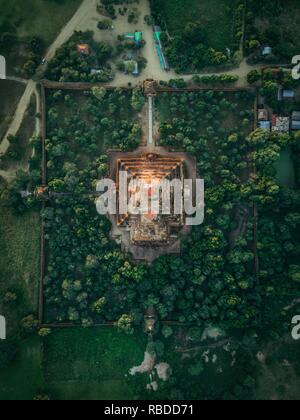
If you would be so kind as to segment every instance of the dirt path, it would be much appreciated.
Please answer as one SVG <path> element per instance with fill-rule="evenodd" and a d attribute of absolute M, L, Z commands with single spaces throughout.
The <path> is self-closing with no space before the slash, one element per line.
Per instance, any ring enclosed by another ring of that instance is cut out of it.
<path fill-rule="evenodd" d="M 8 136 L 12 135 L 15 136 L 20 128 L 26 111 L 29 105 L 32 94 L 35 92 L 36 86 L 35 82 L 30 80 L 28 82 L 24 93 L 20 100 L 11 124 L 4 137 L 0 145 L 0 154 L 5 154 L 9 146 Z"/>
<path fill-rule="evenodd" d="M 48 50 L 47 49 L 46 57 L 48 61 L 54 57 L 56 50 L 64 44 L 71 37 L 75 30 L 84 29 L 88 29 L 87 23 L 91 18 L 96 16 L 97 14 L 96 10 L 97 0 L 84 0 L 80 7 L 71 19 L 63 29 Z M 7 138 L 10 135 L 16 135 L 20 127 L 25 113 L 29 105 L 32 94 L 35 93 L 37 97 L 37 108 L 38 110 L 39 101 L 36 84 L 33 80 L 27 81 L 27 80 L 15 77 L 7 77 L 8 80 L 19 82 L 27 84 L 26 90 L 21 98 L 12 122 L 0 146 L 0 153 L 5 153 L 9 145 Z"/>
<path fill-rule="evenodd" d="M 56 50 L 69 40 L 75 30 L 91 30 L 89 25 L 91 20 L 99 21 L 99 16 L 97 13 L 96 8 L 99 0 L 83 0 L 82 4 L 77 10 L 69 22 L 65 26 L 50 47 L 49 47 L 45 56 L 48 61 L 54 57 Z"/>
<path fill-rule="evenodd" d="M 13 76 L 8 76 L 7 75 L 6 80 L 13 81 L 19 83 L 27 84 L 28 82 L 28 80 L 26 79 L 21 78 Z"/>

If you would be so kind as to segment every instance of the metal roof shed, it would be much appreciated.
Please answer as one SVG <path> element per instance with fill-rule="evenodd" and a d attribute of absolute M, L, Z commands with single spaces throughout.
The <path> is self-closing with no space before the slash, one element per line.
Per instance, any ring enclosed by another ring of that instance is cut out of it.
<path fill-rule="evenodd" d="M 300 129 L 300 121 L 292 121 L 292 130 L 299 131 Z"/>
<path fill-rule="evenodd" d="M 271 131 L 271 121 L 260 121 L 259 124 L 259 128 L 264 130 Z"/>

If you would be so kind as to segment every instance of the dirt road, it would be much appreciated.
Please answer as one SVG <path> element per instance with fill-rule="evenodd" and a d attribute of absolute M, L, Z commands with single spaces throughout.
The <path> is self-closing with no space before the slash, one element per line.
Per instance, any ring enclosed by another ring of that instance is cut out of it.
<path fill-rule="evenodd" d="M 21 125 L 26 111 L 29 105 L 32 94 L 35 92 L 36 86 L 35 82 L 28 80 L 26 88 L 23 95 L 20 100 L 11 124 L 4 137 L 0 145 L 0 154 L 5 154 L 9 146 L 8 136 L 12 135 L 15 136 L 17 133 Z"/>
<path fill-rule="evenodd" d="M 65 26 L 52 44 L 47 51 L 45 58 L 46 57 L 48 61 L 54 57 L 56 50 L 69 40 L 75 30 L 91 30 L 90 23 L 91 19 L 98 23 L 99 19 L 99 16 L 97 20 L 97 13 L 96 8 L 99 0 L 83 0 L 82 4 L 77 10 L 69 22 Z"/>
<path fill-rule="evenodd" d="M 88 23 L 90 19 L 95 17 L 96 13 L 97 0 L 84 0 L 80 7 L 71 19 L 63 29 L 48 50 L 46 54 L 46 57 L 48 61 L 54 57 L 56 50 L 64 44 L 71 37 L 75 30 L 83 29 L 84 30 L 88 28 Z M 10 135 L 16 135 L 22 123 L 25 113 L 28 108 L 32 94 L 36 94 L 37 112 L 39 111 L 40 98 L 37 89 L 36 83 L 32 80 L 28 81 L 27 80 L 15 77 L 9 77 L 6 79 L 13 81 L 27 84 L 26 88 L 22 97 L 21 98 L 11 124 L 4 137 L 0 145 L 0 154 L 5 154 L 9 146 L 9 143 L 7 139 Z M 37 118 L 36 125 L 36 135 L 39 135 L 39 121 Z"/>

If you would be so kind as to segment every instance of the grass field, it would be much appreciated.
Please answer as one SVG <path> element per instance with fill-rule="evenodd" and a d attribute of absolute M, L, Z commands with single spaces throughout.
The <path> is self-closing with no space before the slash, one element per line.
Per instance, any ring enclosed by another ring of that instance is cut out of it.
<path fill-rule="evenodd" d="M 38 36 L 44 40 L 46 44 L 50 44 L 53 40 L 59 31 L 75 12 L 77 8 L 81 3 L 81 0 L 63 0 L 59 1 L 47 0 L 26 0 L 26 2 L 19 0 L 12 0 L 8 2 L 5 0 L 0 0 L 0 27 L 3 25 L 8 23 L 15 28 L 18 35 L 20 38 L 27 37 Z"/>
<path fill-rule="evenodd" d="M 0 208 L 0 242 L 1 246 L 0 261 L 0 291 L 1 295 L 8 290 L 12 290 L 17 294 L 18 299 L 14 307 L 7 306 L 1 307 L 1 314 L 7 316 L 8 322 L 8 329 L 14 329 L 19 319 L 31 312 L 36 313 L 37 305 L 39 270 L 40 240 L 40 227 L 39 214 L 35 212 L 29 212 L 22 216 L 14 216 L 9 209 L 1 205 Z"/>
<path fill-rule="evenodd" d="M 205 27 L 208 37 L 207 44 L 215 49 L 224 50 L 225 47 L 231 47 L 233 35 L 233 11 L 238 2 L 235 0 L 158 0 L 157 3 L 159 4 L 160 12 L 166 24 L 168 31 L 172 35 L 181 31 L 185 28 L 188 23 L 193 22 L 200 22 Z"/>
<path fill-rule="evenodd" d="M 5 170 L 12 169 L 18 169 L 22 165 L 26 166 L 30 157 L 32 154 L 32 149 L 30 146 L 29 142 L 34 133 L 35 127 L 36 101 L 35 96 L 36 95 L 32 95 L 29 107 L 24 115 L 24 118 L 19 130 L 18 130 L 15 141 L 11 143 L 7 151 L 3 160 L 2 168 Z"/>
<path fill-rule="evenodd" d="M 126 380 L 125 375 L 132 366 L 142 362 L 146 336 L 136 336 L 131 337 L 119 335 L 117 331 L 111 328 L 95 328 L 89 329 L 77 328 L 79 329 L 53 331 L 44 344 L 37 336 L 23 340 L 16 360 L 10 367 L 1 371 L 0 378 L 0 400 L 31 400 L 38 394 L 46 394 L 55 400 L 125 400 L 134 399 L 138 396 L 134 383 L 143 377 Z M 268 358 L 263 370 L 257 360 L 253 367 L 247 367 L 251 360 L 255 360 L 255 351 L 252 359 L 250 352 L 238 351 L 233 354 L 234 346 L 228 353 L 223 347 L 207 349 L 209 360 L 206 364 L 201 356 L 206 350 L 202 342 L 199 351 L 192 351 L 188 356 L 173 349 L 183 342 L 178 338 L 183 333 L 174 328 L 174 335 L 170 339 L 164 340 L 165 353 L 160 359 L 170 364 L 173 372 L 171 381 L 164 384 L 155 395 L 158 398 L 169 399 L 171 390 L 189 388 L 190 398 L 199 399 L 204 397 L 215 398 L 226 395 L 232 395 L 240 386 L 241 382 L 250 374 L 255 378 L 255 399 L 262 400 L 279 399 L 298 399 L 299 391 L 299 345 L 288 337 L 276 342 L 269 342 L 260 348 Z M 189 368 L 201 359 L 204 369 L 199 375 L 190 375 Z M 102 368 L 104 374 L 113 376 L 106 379 L 96 372 Z M 284 366 L 285 359 L 290 363 L 290 367 Z M 238 362 L 231 366 L 235 358 Z M 79 373 L 74 380 L 74 372 Z M 214 354 L 218 358 L 213 362 Z M 299 305 L 293 310 L 299 310 Z M 145 398 L 150 394 L 144 393 Z M 198 347 L 192 343 L 191 347 Z M 144 389 L 143 384 L 139 389 Z"/>
<path fill-rule="evenodd" d="M 0 141 L 1 141 L 6 132 L 13 117 L 19 101 L 25 89 L 25 85 L 18 83 L 6 80 L 0 80 L 0 96 L 1 100 L 0 115 Z"/>
<path fill-rule="evenodd" d="M 103 328 L 60 330 L 53 331 L 43 344 L 37 336 L 22 341 L 17 359 L 9 368 L 1 371 L 0 380 L 0 400 L 31 400 L 37 395 L 43 393 L 50 395 L 51 399 L 64 400 L 125 400 L 134 398 L 134 392 L 127 382 L 125 376 L 130 368 L 142 362 L 146 344 L 146 336 L 137 335 L 128 337 L 120 334 L 112 327 Z"/>
<path fill-rule="evenodd" d="M 123 381 L 130 368 L 140 364 L 143 360 L 143 357 L 146 346 L 146 336 L 137 335 L 129 336 L 118 333 L 113 327 L 105 327 L 101 328 L 60 330 L 48 337 L 45 343 L 44 366 L 46 379 L 51 382 L 64 381 L 81 381 L 85 382 L 94 381 Z"/>
<path fill-rule="evenodd" d="M 277 178 L 280 186 L 294 187 L 295 185 L 295 169 L 292 157 L 292 152 L 289 148 L 281 153 L 280 159 L 277 164 L 276 166 L 277 174 Z"/>
<path fill-rule="evenodd" d="M 34 337 L 22 341 L 19 352 L 16 359 L 11 366 L 1 371 L 0 380 L 0 400 L 32 400 L 38 393 L 42 391 L 44 387 L 43 380 L 43 376 L 41 366 L 41 345 L 39 337 Z"/>

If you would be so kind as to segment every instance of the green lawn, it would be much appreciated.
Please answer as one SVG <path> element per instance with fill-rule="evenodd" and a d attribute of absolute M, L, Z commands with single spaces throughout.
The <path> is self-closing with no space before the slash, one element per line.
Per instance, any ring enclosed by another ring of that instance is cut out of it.
<path fill-rule="evenodd" d="M 295 186 L 295 169 L 292 157 L 292 151 L 289 149 L 282 151 L 279 161 L 278 161 L 276 166 L 277 174 L 277 178 L 280 186 L 293 187 Z"/>
<path fill-rule="evenodd" d="M 45 341 L 43 346 L 39 337 L 32 337 L 22 341 L 17 358 L 10 367 L 0 372 L 0 400 L 31 400 L 38 394 L 45 393 L 55 400 L 127 400 L 134 398 L 134 390 L 129 385 L 125 377 L 131 367 L 138 365 L 142 362 L 146 345 L 146 336 L 142 335 L 126 336 L 119 333 L 112 327 L 86 329 L 80 328 L 64 330 L 54 330 L 51 335 Z"/>
<path fill-rule="evenodd" d="M 31 400 L 40 392 L 44 390 L 43 378 L 41 366 L 41 345 L 39 337 L 33 337 L 22 341 L 19 352 L 16 359 L 10 367 L 0 371 L 0 400 Z"/>
<path fill-rule="evenodd" d="M 8 2 L 5 0 L 0 0 L 0 27 L 5 23 L 9 22 L 16 30 L 18 35 L 22 38 L 36 36 L 40 37 L 44 40 L 46 44 L 50 44 L 63 26 L 68 22 L 75 12 L 78 7 L 81 3 L 81 0 L 62 0 L 58 1 L 48 0 L 26 0 L 25 2 L 22 0 L 12 0 Z"/>
<path fill-rule="evenodd" d="M 104 381 L 123 381 L 130 368 L 140 364 L 143 360 L 143 357 L 146 346 L 146 336 L 137 335 L 129 336 L 119 333 L 112 327 L 81 329 L 79 328 L 55 331 L 55 334 L 48 337 L 45 343 L 44 364 L 46 380 L 52 382 L 80 381 L 85 382 L 95 381 L 99 382 Z"/>
<path fill-rule="evenodd" d="M 207 44 L 216 49 L 222 50 L 227 47 L 230 47 L 232 43 L 233 33 L 233 11 L 238 2 L 235 0 L 158 0 L 157 2 L 160 6 L 160 12 L 166 22 L 167 28 L 171 35 L 182 31 L 189 22 L 198 22 L 202 23 L 206 30 L 208 37 Z"/>

